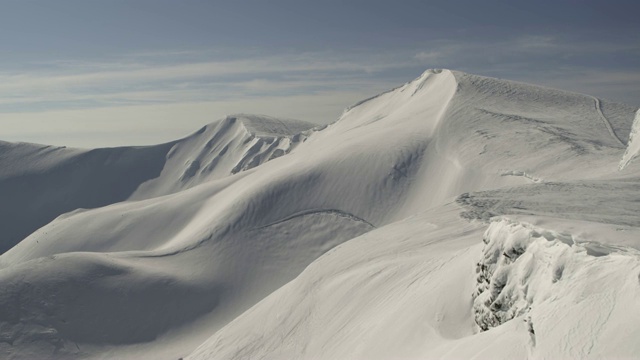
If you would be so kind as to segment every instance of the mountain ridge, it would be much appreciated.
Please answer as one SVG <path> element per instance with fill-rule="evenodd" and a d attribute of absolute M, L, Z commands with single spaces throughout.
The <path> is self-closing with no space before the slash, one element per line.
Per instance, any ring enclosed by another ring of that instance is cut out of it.
<path fill-rule="evenodd" d="M 478 334 L 468 297 L 475 287 L 474 266 L 482 255 L 482 232 L 489 217 L 515 213 L 605 224 L 618 215 L 618 226 L 633 226 L 634 183 L 640 176 L 640 169 L 634 161 L 621 173 L 617 166 L 625 150 L 614 138 L 602 120 L 601 113 L 619 114 L 609 125 L 622 138 L 634 119 L 627 107 L 608 103 L 599 111 L 592 97 L 446 70 L 430 71 L 410 82 L 348 108 L 338 120 L 324 127 L 250 115 L 229 116 L 179 141 L 151 148 L 158 165 L 153 177 L 136 182 L 133 192 L 102 206 L 68 212 L 36 230 L 0 257 L 0 304 L 7 304 L 7 313 L 0 312 L 0 325 L 13 346 L 0 344 L 0 353 L 18 358 L 54 355 L 75 358 L 157 356 L 176 359 L 195 351 L 194 358 L 216 354 L 226 359 L 258 356 L 365 358 L 396 354 L 426 355 L 429 344 L 444 350 L 451 340 L 475 342 L 516 326 L 509 322 Z M 582 206 L 605 206 L 607 217 L 580 210 L 579 198 L 597 190 L 600 195 Z M 371 349 L 352 352 L 358 326 L 364 326 Z M 346 346 L 329 347 L 334 338 L 322 331 L 335 325 Z M 91 318 L 110 319 L 112 326 L 85 331 Z M 317 324 L 316 310 L 321 314 L 338 314 L 336 322 Z M 277 304 L 289 304 L 294 315 L 271 321 L 270 315 L 289 313 Z M 404 303 L 428 320 L 420 325 L 412 315 L 402 309 Z M 256 342 L 249 346 L 246 324 L 255 323 Z M 515 327 L 517 345 L 528 338 L 527 328 Z M 13 305 L 21 293 L 33 300 L 18 309 Z M 116 308 L 95 300 L 98 293 L 110 297 Z M 85 290 L 77 294 L 73 287 L 59 287 L 67 279 Z M 406 335 L 409 329 L 421 335 L 395 339 L 390 333 Z M 442 299 L 428 296 L 433 288 L 446 292 Z M 387 295 L 375 293 L 375 283 L 387 289 Z M 447 291 L 443 284 L 454 279 L 459 283 Z M 304 296 L 317 293 L 324 305 Z M 380 317 L 366 317 L 389 305 Z M 397 346 L 382 340 L 386 337 L 398 340 Z M 421 300 L 434 306 L 419 310 Z M 360 296 L 348 299 L 346 288 Z M 376 318 L 391 330 L 375 326 Z M 117 310 L 129 305 L 136 313 Z M 337 308 L 342 303 L 354 317 Z M 37 176 L 46 181 L 48 173 L 40 171 Z M 401 317 L 394 326 L 392 313 Z M 297 322 L 304 331 L 292 331 Z"/>

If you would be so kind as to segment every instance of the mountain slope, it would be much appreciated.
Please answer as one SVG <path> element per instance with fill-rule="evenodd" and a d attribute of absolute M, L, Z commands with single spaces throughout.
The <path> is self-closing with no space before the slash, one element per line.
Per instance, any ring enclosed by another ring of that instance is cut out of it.
<path fill-rule="evenodd" d="M 66 213 L 36 231 L 0 257 L 0 301 L 6 310 L 0 317 L 5 344 L 0 347 L 6 357 L 26 358 L 50 355 L 75 358 L 128 357 L 179 358 L 196 349 L 193 358 L 368 358 L 396 356 L 421 357 L 448 353 L 455 358 L 467 343 L 473 349 L 485 349 L 486 338 L 494 342 L 485 355 L 519 356 L 531 350 L 527 326 L 507 321 L 479 334 L 471 294 L 477 291 L 476 265 L 483 257 L 482 236 L 490 216 L 516 214 L 557 219 L 554 227 L 573 221 L 589 221 L 596 235 L 580 235 L 609 246 L 629 248 L 634 240 L 611 239 L 611 226 L 621 226 L 632 235 L 638 225 L 632 216 L 637 207 L 633 196 L 640 169 L 633 161 L 621 173 L 618 169 L 633 121 L 633 109 L 583 95 L 445 70 L 429 70 L 414 81 L 348 108 L 337 122 L 311 131 L 308 125 L 262 117 L 233 116 L 167 146 L 157 174 L 137 185 L 133 192 L 97 208 Z M 633 269 L 635 258 L 625 249 L 624 271 Z M 609 350 L 610 338 L 591 338 Z M 550 346 L 551 355 L 575 354 Z M 580 201 L 596 188 L 600 196 Z M 578 329 L 582 327 L 574 316 L 567 321 Z M 106 324 L 94 327 L 89 318 Z"/>
<path fill-rule="evenodd" d="M 629 137 L 629 141 L 625 152 L 621 160 L 619 165 L 619 169 L 622 170 L 633 160 L 640 154 L 640 141 L 638 138 L 640 131 L 640 110 L 638 110 L 635 117 Z"/>
<path fill-rule="evenodd" d="M 547 304 L 529 314 L 518 314 L 517 320 L 479 334 L 471 296 L 476 285 L 475 265 L 481 258 L 483 223 L 468 224 L 464 219 L 484 218 L 510 212 L 551 215 L 557 220 L 549 225 L 561 232 L 580 229 L 580 238 L 624 248 L 620 265 L 614 262 L 608 276 L 622 276 L 638 266 L 638 258 L 629 246 L 636 246 L 637 222 L 633 215 L 638 209 L 634 189 L 638 179 L 638 168 L 620 174 L 616 166 L 624 151 L 625 130 L 630 128 L 633 112 L 624 106 L 607 105 L 619 113 L 626 112 L 626 121 L 606 122 L 596 100 L 588 96 L 455 72 L 429 71 L 416 81 L 367 101 L 347 111 L 340 120 L 311 140 L 349 138 L 351 143 L 389 144 L 389 148 L 417 148 L 407 161 L 391 166 L 390 176 L 410 178 L 408 189 L 386 219 L 401 220 L 354 239 L 316 260 L 301 275 L 219 331 L 193 353 L 192 359 L 291 358 L 344 358 L 383 359 L 391 357 L 512 358 L 530 355 L 598 357 L 608 352 L 629 357 L 635 350 L 633 334 L 617 340 L 596 333 L 586 336 L 579 309 L 564 319 L 564 327 L 581 334 L 600 351 L 568 352 L 542 334 L 538 340 L 551 344 L 540 352 L 532 346 L 529 327 L 521 320 L 539 316 L 550 308 Z M 459 203 L 472 207 L 458 210 L 449 203 L 464 191 L 491 191 L 489 201 L 479 195 L 465 196 Z M 610 303 L 617 309 L 639 310 L 631 301 L 635 293 L 628 292 L 620 303 Z M 560 327 L 553 317 L 536 326 L 536 334 Z M 586 290 L 580 309 L 589 308 L 599 295 Z M 601 222 L 569 226 L 564 217 Z M 602 324 L 609 327 L 626 320 L 622 312 Z M 591 288 L 588 276 L 575 279 L 577 287 Z M 612 292 L 624 289 L 628 276 L 611 285 Z M 626 238 L 616 234 L 618 228 L 607 223 L 625 224 Z M 443 107 L 437 97 L 455 88 Z M 605 318 L 609 307 L 589 311 Z M 523 203 L 517 196 L 524 194 L 532 201 Z M 588 252 L 608 247 L 588 245 Z M 366 154 L 375 154 L 378 149 L 366 148 Z M 426 87 L 422 99 L 413 97 Z M 597 188 L 599 197 L 588 198 Z M 533 261 L 542 270 L 546 264 Z"/>
<path fill-rule="evenodd" d="M 52 220 L 60 214 L 80 208 L 94 208 L 125 200 L 133 193 L 140 184 L 158 175 L 163 167 L 165 154 L 170 148 L 170 144 L 149 148 L 127 148 L 86 150 L 59 148 L 29 144 L 14 144 L 1 142 L 0 150 L 0 196 L 3 200 L 0 204 L 0 226 L 3 230 L 0 240 L 0 252 L 5 252 L 35 230 Z"/>
<path fill-rule="evenodd" d="M 59 148 L 23 143 L 15 144 L 0 142 L 0 198 L 4 199 L 0 205 L 0 226 L 3 230 L 0 240 L 0 253 L 4 252 L 34 231 L 64 213 L 81 208 L 97 208 L 129 199 L 144 199 L 180 191 L 210 180 L 224 177 L 255 166 L 288 152 L 305 138 L 300 132 L 310 129 L 313 125 L 295 120 L 284 121 L 265 116 L 245 115 L 235 115 L 205 127 L 187 138 L 162 145 L 147 147 L 128 147 L 90 150 Z"/>

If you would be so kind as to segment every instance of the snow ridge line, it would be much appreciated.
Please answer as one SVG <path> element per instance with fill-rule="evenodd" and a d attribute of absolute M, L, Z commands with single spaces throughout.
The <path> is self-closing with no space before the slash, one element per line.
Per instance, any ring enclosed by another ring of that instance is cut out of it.
<path fill-rule="evenodd" d="M 302 211 L 291 215 L 280 220 L 259 227 L 256 229 L 262 229 L 288 221 L 298 217 L 309 215 L 325 213 L 326 214 L 332 214 L 349 219 L 367 224 L 368 225 L 373 228 L 377 227 L 370 222 L 350 213 L 336 209 L 312 209 L 310 210 Z"/>
<path fill-rule="evenodd" d="M 619 164 L 619 171 L 623 170 L 633 159 L 637 157 L 640 152 L 640 146 L 638 136 L 640 136 L 640 108 L 636 113 L 629 136 L 629 139 L 627 147 Z"/>
<path fill-rule="evenodd" d="M 612 137 L 616 139 L 616 140 L 621 146 L 626 147 L 626 145 L 617 135 L 613 129 L 613 128 L 610 122 L 606 117 L 603 112 L 601 106 L 601 100 L 593 96 L 591 96 L 594 101 L 595 108 L 608 130 Z"/>

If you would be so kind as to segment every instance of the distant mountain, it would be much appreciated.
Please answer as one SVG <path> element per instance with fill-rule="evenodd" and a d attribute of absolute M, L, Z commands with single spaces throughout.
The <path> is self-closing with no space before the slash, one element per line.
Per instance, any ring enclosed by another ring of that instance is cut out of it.
<path fill-rule="evenodd" d="M 0 198 L 5 199 L 0 204 L 0 227 L 4 230 L 0 239 L 0 252 L 6 251 L 32 232 L 64 213 L 81 208 L 96 208 L 127 200 L 138 200 L 174 193 L 213 179 L 220 178 L 254 167 L 288 152 L 297 146 L 305 137 L 301 132 L 313 128 L 312 124 L 296 120 L 279 120 L 271 117 L 251 115 L 234 115 L 205 127 L 187 138 L 156 146 L 109 148 L 91 150 L 71 149 L 24 143 L 0 142 Z"/>
<path fill-rule="evenodd" d="M 27 144 L 0 143 L 0 240 L 6 251 L 0 256 L 0 354 L 7 358 L 93 358 L 226 359 L 286 358 L 309 359 L 468 358 L 579 358 L 632 357 L 640 350 L 635 340 L 640 334 L 639 282 L 640 260 L 640 162 L 633 160 L 637 147 L 631 131 L 637 109 L 579 94 L 446 70 L 428 70 L 415 80 L 348 108 L 337 122 L 316 129 L 309 123 L 250 115 L 230 116 L 184 139 L 156 146 L 89 150 L 66 149 Z"/>

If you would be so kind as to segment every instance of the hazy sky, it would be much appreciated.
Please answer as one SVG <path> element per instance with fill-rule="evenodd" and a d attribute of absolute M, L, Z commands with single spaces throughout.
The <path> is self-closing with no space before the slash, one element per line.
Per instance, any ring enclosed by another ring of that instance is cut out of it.
<path fill-rule="evenodd" d="M 572 90 L 640 106 L 640 1 L 498 1 L 378 1 L 286 1 L 98 0 L 0 0 L 0 139 L 87 147 L 154 143 L 178 138 L 230 113 L 260 113 L 325 123 L 335 120 L 347 105 L 418 77 L 426 68 L 447 68 Z"/>

